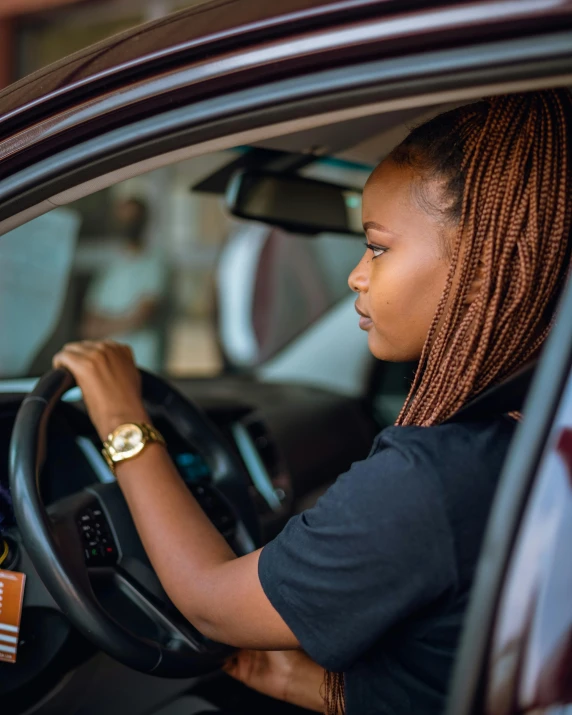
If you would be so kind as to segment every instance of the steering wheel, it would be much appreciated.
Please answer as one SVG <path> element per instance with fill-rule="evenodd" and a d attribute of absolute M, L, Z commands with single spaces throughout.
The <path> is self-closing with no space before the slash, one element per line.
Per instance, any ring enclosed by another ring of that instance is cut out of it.
<path fill-rule="evenodd" d="M 203 637 L 176 609 L 166 595 L 145 553 L 124 498 L 116 482 L 91 486 L 46 508 L 40 496 L 39 484 L 46 453 L 47 428 L 50 416 L 62 395 L 76 383 L 68 370 L 58 369 L 44 375 L 19 409 L 10 444 L 10 484 L 16 518 L 23 542 L 33 564 L 55 602 L 73 625 L 100 649 L 127 666 L 143 672 L 165 677 L 188 677 L 215 670 L 233 649 Z M 211 469 L 212 479 L 208 485 L 194 488 L 206 512 L 225 535 L 238 555 L 251 551 L 260 543 L 257 513 L 248 492 L 248 481 L 244 469 L 216 428 L 199 408 L 162 379 L 141 370 L 143 397 L 152 416 L 161 416 L 194 449 L 198 448 Z"/>

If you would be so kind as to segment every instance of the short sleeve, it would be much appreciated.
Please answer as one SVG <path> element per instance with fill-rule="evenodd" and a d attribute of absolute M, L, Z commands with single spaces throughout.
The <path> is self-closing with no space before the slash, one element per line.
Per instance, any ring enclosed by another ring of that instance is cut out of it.
<path fill-rule="evenodd" d="M 340 476 L 314 507 L 292 518 L 278 537 L 264 547 L 259 559 L 259 578 L 267 597 L 296 636 L 304 650 L 322 667 L 336 671 L 345 671 L 390 629 L 454 589 L 456 581 L 454 546 L 439 480 L 435 472 L 433 453 L 419 436 L 418 427 L 392 427 L 382 433 L 376 444 L 377 451 L 365 460 L 354 464 L 348 472 Z"/>

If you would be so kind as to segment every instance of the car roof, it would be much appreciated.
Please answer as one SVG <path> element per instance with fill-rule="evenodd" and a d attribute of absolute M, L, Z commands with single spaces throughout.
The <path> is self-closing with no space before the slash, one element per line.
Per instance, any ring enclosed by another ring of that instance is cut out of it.
<path fill-rule="evenodd" d="M 57 98 L 59 107 L 65 106 L 65 96 L 73 91 L 76 101 L 78 85 L 90 86 L 90 92 L 94 91 L 95 85 L 109 87 L 114 80 L 144 76 L 146 72 L 155 71 L 161 63 L 167 68 L 178 60 L 200 57 L 221 47 L 226 51 L 260 39 L 268 39 L 300 30 L 327 26 L 338 21 L 349 22 L 379 11 L 380 6 L 395 6 L 392 0 L 283 0 L 278 4 L 262 3 L 258 0 L 208 0 L 154 21 L 142 24 L 83 49 L 24 78 L 0 92 L 0 126 L 15 113 L 22 114 L 29 110 L 36 109 L 47 100 Z M 426 8 L 441 3 L 436 2 L 421 4 Z"/>

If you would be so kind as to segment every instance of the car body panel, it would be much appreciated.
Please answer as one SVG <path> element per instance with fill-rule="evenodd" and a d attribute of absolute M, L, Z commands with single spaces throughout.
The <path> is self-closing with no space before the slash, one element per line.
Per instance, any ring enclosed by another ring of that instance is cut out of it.
<path fill-rule="evenodd" d="M 572 569 L 563 567 L 570 562 L 570 546 L 572 542 L 572 378 L 563 393 L 562 404 L 556 417 L 519 531 L 501 596 L 489 662 L 490 677 L 486 711 L 494 715 L 512 715 L 513 711 L 527 712 L 572 701 Z"/>

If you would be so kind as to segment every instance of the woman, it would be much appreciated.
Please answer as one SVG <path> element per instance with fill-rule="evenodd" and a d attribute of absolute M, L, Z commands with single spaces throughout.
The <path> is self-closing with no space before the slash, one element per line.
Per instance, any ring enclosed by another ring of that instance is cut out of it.
<path fill-rule="evenodd" d="M 161 444 L 151 444 L 136 460 L 118 464 L 117 476 L 150 559 L 173 602 L 206 636 L 244 649 L 226 665 L 226 671 L 263 692 L 317 711 L 355 715 L 441 712 L 486 520 L 499 474 L 518 416 L 499 414 L 475 423 L 447 421 L 462 405 L 537 354 L 550 328 L 555 304 L 569 268 L 572 101 L 566 90 L 490 98 L 449 112 L 414 130 L 373 173 L 365 188 L 363 206 L 366 252 L 348 280 L 357 295 L 356 309 L 373 355 L 387 361 L 419 360 L 419 368 L 396 425 L 378 434 L 369 457 L 343 474 L 313 508 L 291 520 L 276 540 L 254 553 L 237 559 L 188 493 Z M 81 386 L 90 415 L 102 439 L 122 422 L 150 422 L 140 399 L 140 381 L 128 349 L 112 343 L 71 344 L 54 358 L 54 365 L 70 368 Z"/>

